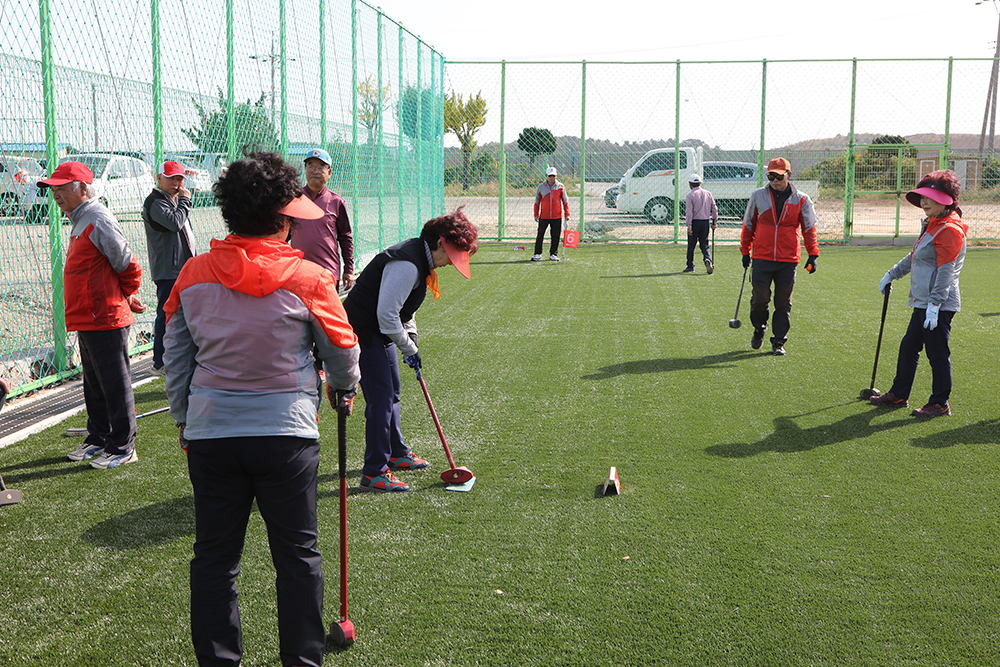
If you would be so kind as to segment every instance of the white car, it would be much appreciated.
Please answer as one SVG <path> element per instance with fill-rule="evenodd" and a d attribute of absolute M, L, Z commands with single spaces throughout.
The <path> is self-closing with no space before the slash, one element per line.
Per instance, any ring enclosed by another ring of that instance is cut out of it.
<path fill-rule="evenodd" d="M 39 162 L 33 158 L 2 154 L 0 158 L 0 218 L 26 218 L 30 222 L 41 220 L 47 211 L 48 200 L 45 191 L 40 192 L 36 185 L 37 181 L 44 179 L 47 175 Z"/>
<path fill-rule="evenodd" d="M 94 183 L 95 197 L 114 213 L 139 213 L 145 200 L 155 185 L 152 169 L 146 162 L 133 157 L 108 153 L 69 154 L 61 162 L 75 161 L 82 162 L 90 168 L 94 175 Z"/>

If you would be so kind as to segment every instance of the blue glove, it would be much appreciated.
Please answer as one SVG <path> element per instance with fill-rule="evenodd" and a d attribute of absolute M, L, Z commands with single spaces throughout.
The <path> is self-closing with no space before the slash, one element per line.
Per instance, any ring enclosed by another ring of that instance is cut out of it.
<path fill-rule="evenodd" d="M 743 255 L 742 258 L 742 262 L 743 266 L 745 269 L 750 267 L 751 261 L 751 256 L 749 255 Z"/>
<path fill-rule="evenodd" d="M 816 262 L 818 258 L 818 255 L 809 255 L 806 263 L 804 267 L 808 273 L 813 273 L 817 270 Z"/>
<path fill-rule="evenodd" d="M 353 409 L 353 402 L 357 392 L 357 384 L 346 390 L 334 390 L 327 384 L 327 393 L 329 402 L 335 411 L 342 412 L 346 416 L 351 416 Z"/>
<path fill-rule="evenodd" d="M 928 330 L 932 330 L 936 328 L 938 324 L 940 305 L 938 304 L 929 304 L 926 310 L 925 319 L 923 327 Z"/>
<path fill-rule="evenodd" d="M 890 277 L 890 273 L 888 270 L 881 280 L 879 284 L 879 292 L 884 294 L 887 286 L 892 282 L 892 278 Z"/>
<path fill-rule="evenodd" d="M 421 367 L 421 359 L 419 351 L 412 355 L 404 357 L 404 363 L 405 363 L 412 368 L 419 371 Z"/>

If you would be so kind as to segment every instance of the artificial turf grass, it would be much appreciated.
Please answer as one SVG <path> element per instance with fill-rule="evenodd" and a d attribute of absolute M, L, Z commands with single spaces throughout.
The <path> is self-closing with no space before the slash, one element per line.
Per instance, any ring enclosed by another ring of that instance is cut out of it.
<path fill-rule="evenodd" d="M 881 303 L 876 281 L 905 249 L 824 248 L 816 275 L 799 274 L 787 358 L 751 352 L 747 291 L 739 330 L 728 329 L 742 272 L 733 248 L 718 248 L 716 274 L 681 275 L 684 248 L 669 246 L 593 246 L 569 252 L 566 264 L 514 262 L 510 246 L 486 245 L 473 261 L 473 281 L 442 271 L 443 298 L 418 313 L 426 381 L 458 464 L 470 466 L 479 479 L 471 494 L 447 493 L 437 475 L 446 463 L 413 372 L 402 367 L 404 432 L 414 450 L 432 461 L 433 470 L 400 474 L 415 490 L 393 496 L 350 493 L 351 618 L 358 625 L 358 643 L 327 658 L 331 664 L 744 664 L 989 664 L 997 640 L 996 494 L 996 372 L 998 366 L 989 264 L 993 251 L 970 251 L 962 281 L 965 308 L 954 323 L 955 416 L 920 422 L 902 411 L 872 409 L 855 398 L 869 382 Z M 8 561 L 24 555 L 22 577 L 5 570 L 2 658 L 9 664 L 194 664 L 187 636 L 187 565 L 193 533 L 193 505 L 174 426 L 165 414 L 140 420 L 140 462 L 115 471 L 92 471 L 60 459 L 74 441 L 58 437 L 65 427 L 83 425 L 83 415 L 2 452 L 4 479 L 26 494 L 25 504 L 0 511 L 5 532 L 29 538 L 4 545 Z M 261 521 L 253 517 L 240 582 L 248 665 L 278 665 L 271 570 Z M 326 556 L 328 622 L 335 618 L 338 603 L 335 421 L 324 407 L 320 498 L 321 546 Z M 892 296 L 877 386 L 887 390 L 906 318 L 904 279 Z M 356 487 L 363 449 L 363 397 L 348 424 L 350 481 Z M 622 473 L 623 496 L 600 499 L 594 491 L 612 464 Z M 163 405 L 161 381 L 138 390 L 140 412 Z M 913 396 L 929 391 L 929 371 L 922 363 Z M 92 577 L 107 568 L 115 581 Z"/>

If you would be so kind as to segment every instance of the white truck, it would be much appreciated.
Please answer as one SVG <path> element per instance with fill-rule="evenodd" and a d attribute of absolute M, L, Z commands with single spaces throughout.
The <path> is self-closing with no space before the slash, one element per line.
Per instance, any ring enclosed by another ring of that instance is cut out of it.
<path fill-rule="evenodd" d="M 622 213 L 644 215 L 652 224 L 666 224 L 672 222 L 674 214 L 675 179 L 679 178 L 680 219 L 685 215 L 684 198 L 689 190 L 688 177 L 695 172 L 702 175 L 704 188 L 712 192 L 718 207 L 720 217 L 742 219 L 751 193 L 757 188 L 757 164 L 745 162 L 703 162 L 703 148 L 683 147 L 679 149 L 679 168 L 675 168 L 675 148 L 654 149 L 648 152 L 626 171 L 618 187 L 615 208 Z M 819 196 L 819 181 L 794 181 L 795 187 L 816 201 Z"/>

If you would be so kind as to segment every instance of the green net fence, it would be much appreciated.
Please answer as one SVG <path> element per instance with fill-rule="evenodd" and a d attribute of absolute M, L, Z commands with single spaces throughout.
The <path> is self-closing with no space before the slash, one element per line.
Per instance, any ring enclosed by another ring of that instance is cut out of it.
<path fill-rule="evenodd" d="M 377 10 L 359 0 L 229 0 L 225 2 L 137 0 L 84 3 L 6 0 L 0 3 L 0 87 L 0 234 L 3 268 L 0 278 L 0 371 L 20 395 L 78 372 L 75 336 L 66 332 L 62 314 L 62 271 L 70 225 L 35 183 L 67 158 L 85 162 L 94 170 L 96 194 L 118 218 L 145 272 L 148 265 L 140 207 L 154 185 L 154 166 L 166 158 L 182 162 L 195 204 L 191 222 L 200 249 L 227 233 L 211 192 L 213 182 L 229 163 L 254 150 L 276 150 L 298 167 L 310 148 L 324 147 L 334 159 L 329 187 L 345 198 L 353 228 L 357 271 L 381 248 L 417 234 L 423 221 L 442 212 L 444 56 Z M 130 330 L 133 353 L 149 350 L 155 313 L 151 307 Z M 148 304 L 156 304 L 154 284 L 145 279 L 139 296 Z"/>
<path fill-rule="evenodd" d="M 547 166 L 556 166 L 571 198 L 571 225 L 587 241 L 672 241 L 686 234 L 674 221 L 683 219 L 688 174 L 700 171 L 719 204 L 723 218 L 717 241 L 736 241 L 749 191 L 762 186 L 768 160 L 779 155 L 791 160 L 794 183 L 816 200 L 821 239 L 839 243 L 866 237 L 898 237 L 917 233 L 921 212 L 901 199 L 920 176 L 938 168 L 954 168 L 962 180 L 964 220 L 970 225 L 970 238 L 996 240 L 1000 234 L 1000 164 L 994 151 L 993 124 L 983 120 L 996 111 L 987 105 L 993 59 L 871 60 L 636 63 L 582 62 L 448 62 L 445 83 L 445 123 L 453 110 L 465 121 L 445 136 L 445 209 L 464 204 L 486 238 L 533 241 L 537 229 L 531 205 Z M 469 99 L 480 99 L 483 104 L 468 113 Z"/>

